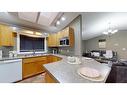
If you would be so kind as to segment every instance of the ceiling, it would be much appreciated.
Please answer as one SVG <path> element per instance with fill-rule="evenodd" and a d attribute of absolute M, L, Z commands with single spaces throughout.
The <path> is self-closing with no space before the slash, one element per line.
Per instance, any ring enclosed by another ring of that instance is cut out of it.
<path fill-rule="evenodd" d="M 112 26 L 118 29 L 119 31 L 117 32 L 120 32 L 120 30 L 127 30 L 127 13 L 125 12 L 85 12 L 80 14 L 82 14 L 82 39 L 85 40 L 89 39 L 102 35 L 102 34 L 105 30 L 106 32 L 108 28 L 108 23 L 110 22 Z"/>
<path fill-rule="evenodd" d="M 120 30 L 127 30 L 127 12 L 81 12 L 83 13 L 75 12 L 0 12 L 0 22 L 2 22 L 7 23 L 13 26 L 22 27 L 24 27 L 30 29 L 37 30 L 43 32 L 51 32 L 51 33 L 60 31 L 62 29 L 65 27 L 79 15 L 81 14 L 82 16 L 82 38 L 83 40 L 87 40 L 101 35 L 103 34 L 103 32 L 107 31 L 108 27 L 108 23 L 110 22 L 112 26 L 119 30 L 118 32 L 120 32 Z M 56 25 L 57 20 L 60 20 L 61 17 L 65 17 L 66 19 L 65 21 L 61 21 L 61 23 L 60 25 Z"/>
<path fill-rule="evenodd" d="M 37 30 L 43 32 L 56 32 L 62 29 L 68 25 L 72 20 L 73 22 L 73 18 L 74 19 L 80 14 L 77 12 L 0 12 L 0 22 L 5 23 L 7 23 L 13 26 L 21 27 L 24 28 L 22 27 L 27 28 L 33 30 Z M 56 25 L 56 21 L 59 20 L 60 20 L 61 17 L 65 17 L 66 19 L 65 21 L 61 21 L 61 24 L 60 25 Z"/>

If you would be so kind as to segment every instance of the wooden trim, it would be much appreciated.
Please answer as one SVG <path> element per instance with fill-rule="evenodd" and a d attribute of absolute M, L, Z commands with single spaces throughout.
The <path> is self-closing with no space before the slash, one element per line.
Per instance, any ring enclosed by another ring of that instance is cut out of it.
<path fill-rule="evenodd" d="M 69 42 L 70 47 L 73 47 L 74 45 L 74 41 L 75 43 L 74 38 L 74 29 L 73 28 L 69 28 L 69 40 L 70 44 Z"/>

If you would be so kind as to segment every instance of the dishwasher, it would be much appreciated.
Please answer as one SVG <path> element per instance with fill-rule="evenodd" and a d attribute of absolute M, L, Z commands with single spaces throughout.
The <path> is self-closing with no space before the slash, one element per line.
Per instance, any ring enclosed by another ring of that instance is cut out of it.
<path fill-rule="evenodd" d="M 0 83 L 12 83 L 17 81 L 22 80 L 22 59 L 15 59 L 11 60 L 6 60 L 0 61 Z"/>

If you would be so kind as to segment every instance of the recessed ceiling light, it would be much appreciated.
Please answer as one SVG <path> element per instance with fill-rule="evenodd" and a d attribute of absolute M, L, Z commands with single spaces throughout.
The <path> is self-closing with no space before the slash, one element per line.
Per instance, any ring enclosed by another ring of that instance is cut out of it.
<path fill-rule="evenodd" d="M 60 21 L 57 21 L 56 24 L 59 25 L 60 25 Z"/>
<path fill-rule="evenodd" d="M 62 17 L 61 20 L 64 21 L 67 19 L 64 17 Z"/>

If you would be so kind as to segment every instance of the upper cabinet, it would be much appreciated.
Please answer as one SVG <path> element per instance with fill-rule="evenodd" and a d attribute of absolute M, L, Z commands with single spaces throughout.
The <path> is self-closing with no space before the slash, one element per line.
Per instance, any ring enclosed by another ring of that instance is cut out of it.
<path fill-rule="evenodd" d="M 60 45 L 60 39 L 64 38 L 68 38 L 69 40 L 69 46 L 72 47 L 73 47 L 74 43 L 74 29 L 70 27 L 68 27 L 64 29 L 57 33 L 50 34 L 48 38 L 48 46 L 51 47 L 59 47 Z"/>
<path fill-rule="evenodd" d="M 62 31 L 62 38 L 67 37 L 69 37 L 69 33 L 72 31 L 69 31 L 73 28 L 68 27 L 66 28 Z"/>
<path fill-rule="evenodd" d="M 8 26 L 4 25 L 0 25 L 0 46 L 14 46 L 14 39 L 13 30 Z"/>
<path fill-rule="evenodd" d="M 51 47 L 57 47 L 58 45 L 57 34 L 55 33 L 51 34 L 49 34 L 48 41 L 48 46 Z"/>

